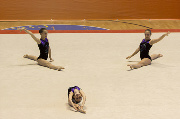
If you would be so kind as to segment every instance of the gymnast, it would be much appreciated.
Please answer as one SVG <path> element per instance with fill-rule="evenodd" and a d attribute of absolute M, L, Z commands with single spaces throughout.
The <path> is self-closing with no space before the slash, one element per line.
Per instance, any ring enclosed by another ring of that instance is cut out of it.
<path fill-rule="evenodd" d="M 85 93 L 81 90 L 83 89 L 81 89 L 77 86 L 73 86 L 75 87 L 69 87 L 68 92 L 68 104 L 74 108 L 76 110 L 82 113 L 86 113 L 87 112 L 83 110 L 83 107 L 85 103 L 86 99 Z M 77 103 L 80 103 L 82 100 L 83 97 L 83 101 L 81 105 L 81 106 Z"/>
<path fill-rule="evenodd" d="M 40 39 L 36 37 L 35 36 L 31 31 L 27 30 L 24 28 L 18 28 L 17 30 L 23 31 L 21 30 L 23 30 L 27 33 L 31 35 L 31 36 L 35 41 L 38 45 L 40 52 L 40 53 L 39 57 L 34 56 L 30 55 L 27 54 L 22 57 L 27 58 L 38 62 L 39 65 L 50 68 L 51 69 L 58 70 L 59 72 L 62 68 L 63 69 L 65 68 L 60 66 L 55 66 L 51 64 L 52 63 L 49 63 L 54 61 L 51 56 L 51 49 L 49 45 L 49 40 L 48 42 L 47 36 L 48 32 L 46 28 L 41 28 L 39 31 L 39 32 L 41 36 L 41 38 Z M 49 53 L 50 62 L 48 60 L 47 62 L 48 55 Z"/>
<path fill-rule="evenodd" d="M 169 31 L 157 39 L 153 39 L 151 40 L 150 38 L 151 34 L 151 30 L 147 29 L 146 31 L 145 29 L 145 39 L 143 39 L 139 46 L 132 55 L 129 56 L 125 59 L 129 59 L 135 55 L 140 51 L 140 55 L 141 61 L 136 64 L 129 64 L 126 66 L 130 66 L 131 69 L 135 69 L 140 68 L 144 66 L 150 65 L 152 61 L 153 60 L 163 56 L 162 54 L 154 54 L 150 56 L 149 55 L 149 51 L 153 44 L 154 44 L 160 41 L 166 36 L 169 36 L 167 35 L 171 33 Z"/>

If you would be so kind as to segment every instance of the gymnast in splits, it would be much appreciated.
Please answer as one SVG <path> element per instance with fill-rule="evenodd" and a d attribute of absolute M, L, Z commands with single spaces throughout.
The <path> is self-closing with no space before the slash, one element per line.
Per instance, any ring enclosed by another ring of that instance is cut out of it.
<path fill-rule="evenodd" d="M 83 89 L 81 89 L 77 86 L 73 86 L 75 87 L 69 87 L 68 92 L 68 102 L 70 106 L 71 106 L 76 110 L 82 113 L 86 113 L 87 112 L 83 110 L 83 107 L 85 103 L 86 99 L 85 93 L 81 90 Z M 83 97 L 83 101 L 80 107 L 79 103 L 82 101 L 82 100 Z"/>
<path fill-rule="evenodd" d="M 130 64 L 126 66 L 130 66 L 131 69 L 136 69 L 141 67 L 144 66 L 150 65 L 152 61 L 153 60 L 163 56 L 162 54 L 154 54 L 150 56 L 149 55 L 149 51 L 153 44 L 154 44 L 160 41 L 166 36 L 169 36 L 167 35 L 171 33 L 169 32 L 167 33 L 162 35 L 161 37 L 157 39 L 153 39 L 151 40 L 150 38 L 151 34 L 151 30 L 147 29 L 146 31 L 145 29 L 145 39 L 143 39 L 139 46 L 132 55 L 129 56 L 125 59 L 129 59 L 135 55 L 140 51 L 140 55 L 141 61 L 136 64 Z"/>
<path fill-rule="evenodd" d="M 40 39 L 36 37 L 35 36 L 31 31 L 27 30 L 24 28 L 18 28 L 17 30 L 23 31 L 21 30 L 23 30 L 27 33 L 31 35 L 31 36 L 35 41 L 38 45 L 40 52 L 40 53 L 39 57 L 34 56 L 30 55 L 24 55 L 24 58 L 27 58 L 38 62 L 39 65 L 50 68 L 51 69 L 58 70 L 59 72 L 62 68 L 63 69 L 65 68 L 60 66 L 55 66 L 50 63 L 53 61 L 54 61 L 51 56 L 51 49 L 49 45 L 49 40 L 48 42 L 47 36 L 48 32 L 46 28 L 41 28 L 39 31 L 39 32 L 41 36 L 41 38 Z M 47 61 L 48 55 L 49 54 L 50 62 Z"/>

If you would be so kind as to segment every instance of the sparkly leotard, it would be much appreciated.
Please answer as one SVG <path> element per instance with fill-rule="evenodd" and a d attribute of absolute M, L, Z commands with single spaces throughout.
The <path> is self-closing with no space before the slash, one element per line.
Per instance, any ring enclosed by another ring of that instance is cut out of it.
<path fill-rule="evenodd" d="M 152 45 L 149 44 L 149 41 L 151 40 L 145 41 L 145 39 L 143 39 L 143 40 L 140 44 L 140 56 L 141 60 L 144 58 L 149 58 L 151 61 L 151 57 L 149 55 L 149 51 L 152 46 Z"/>
<path fill-rule="evenodd" d="M 46 37 L 45 40 L 40 39 L 41 43 L 39 44 L 38 45 L 40 52 L 40 57 L 39 55 L 38 59 L 41 58 L 47 60 L 48 56 L 49 44 L 48 40 Z"/>

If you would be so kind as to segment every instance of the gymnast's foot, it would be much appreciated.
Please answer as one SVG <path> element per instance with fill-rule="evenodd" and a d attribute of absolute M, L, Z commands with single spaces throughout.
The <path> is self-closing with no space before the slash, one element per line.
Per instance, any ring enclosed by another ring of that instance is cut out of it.
<path fill-rule="evenodd" d="M 163 55 L 162 54 L 158 54 L 158 57 L 163 57 Z"/>
<path fill-rule="evenodd" d="M 134 69 L 133 65 L 130 65 L 130 64 L 126 66 L 130 66 L 131 69 Z"/>
<path fill-rule="evenodd" d="M 27 54 L 22 57 L 27 58 L 28 58 L 28 55 Z"/>
<path fill-rule="evenodd" d="M 82 113 L 87 114 L 85 113 L 87 112 L 82 109 L 77 110 Z"/>
<path fill-rule="evenodd" d="M 60 69 L 66 69 L 63 67 L 59 66 L 57 70 L 60 71 L 62 70 Z"/>

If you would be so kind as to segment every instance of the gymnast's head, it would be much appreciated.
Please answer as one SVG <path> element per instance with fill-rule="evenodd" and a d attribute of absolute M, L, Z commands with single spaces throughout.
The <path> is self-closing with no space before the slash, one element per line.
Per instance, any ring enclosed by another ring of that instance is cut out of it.
<path fill-rule="evenodd" d="M 48 32 L 46 28 L 41 28 L 39 31 L 39 32 L 41 36 L 41 38 L 47 38 L 47 34 Z"/>
<path fill-rule="evenodd" d="M 82 95 L 79 93 L 75 94 L 74 93 L 73 97 L 76 102 L 79 103 L 82 101 Z"/>
<path fill-rule="evenodd" d="M 151 34 L 151 30 L 150 29 L 146 29 L 144 33 L 145 35 L 145 39 L 148 39 L 146 40 L 150 39 Z"/>

